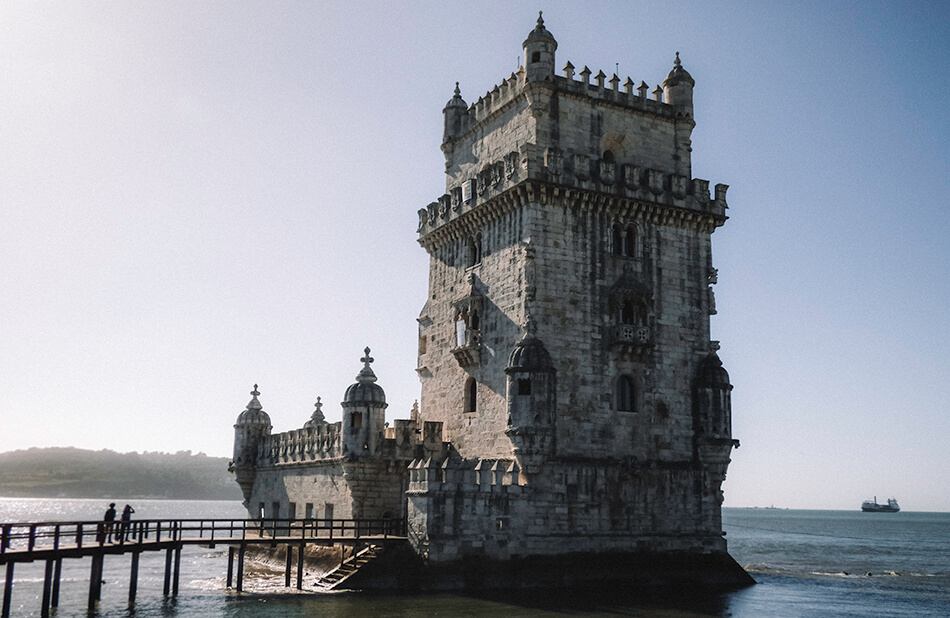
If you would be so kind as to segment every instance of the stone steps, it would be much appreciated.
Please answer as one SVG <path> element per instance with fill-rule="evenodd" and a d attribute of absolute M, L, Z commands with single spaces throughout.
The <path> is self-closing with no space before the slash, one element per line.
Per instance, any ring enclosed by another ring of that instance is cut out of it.
<path fill-rule="evenodd" d="M 356 573 L 362 567 L 379 556 L 382 552 L 382 548 L 372 545 L 360 551 L 354 556 L 344 561 L 340 566 L 324 575 L 317 581 L 317 585 L 327 590 L 333 589 L 341 583 Z"/>

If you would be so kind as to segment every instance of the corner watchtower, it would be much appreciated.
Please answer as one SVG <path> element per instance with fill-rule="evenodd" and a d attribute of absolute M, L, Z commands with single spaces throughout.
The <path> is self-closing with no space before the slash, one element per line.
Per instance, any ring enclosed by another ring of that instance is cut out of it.
<path fill-rule="evenodd" d="M 540 10 L 536 26 L 529 34 L 523 43 L 524 55 L 524 65 L 526 72 L 526 81 L 530 82 L 543 81 L 553 81 L 555 69 L 555 54 L 557 47 L 557 43 L 554 37 L 544 26 L 544 22 Z"/>

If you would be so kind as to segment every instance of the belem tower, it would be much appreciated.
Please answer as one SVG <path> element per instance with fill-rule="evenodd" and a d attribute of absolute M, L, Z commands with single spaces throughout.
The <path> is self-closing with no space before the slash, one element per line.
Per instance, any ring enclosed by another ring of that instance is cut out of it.
<path fill-rule="evenodd" d="M 541 573 L 552 581 L 581 581 L 584 573 L 653 581 L 659 578 L 745 583 L 748 577 L 728 555 L 721 523 L 722 486 L 733 447 L 729 378 L 710 339 L 710 316 L 715 313 L 711 234 L 726 221 L 726 186 L 691 177 L 694 81 L 676 54 L 672 70 L 656 88 L 566 64 L 556 74 L 556 40 L 540 18 L 523 43 L 524 65 L 470 104 L 457 87 L 444 109 L 445 193 L 419 211 L 418 242 L 430 255 L 428 296 L 418 318 L 420 399 L 408 419 L 385 422 L 386 400 L 366 348 L 355 383 L 343 394 L 342 422 L 326 423 L 320 404 L 300 429 L 274 435 L 256 389 L 236 423 L 232 469 L 242 489 L 250 518 L 405 518 L 416 571 L 471 579 L 473 568 L 483 583 Z"/>

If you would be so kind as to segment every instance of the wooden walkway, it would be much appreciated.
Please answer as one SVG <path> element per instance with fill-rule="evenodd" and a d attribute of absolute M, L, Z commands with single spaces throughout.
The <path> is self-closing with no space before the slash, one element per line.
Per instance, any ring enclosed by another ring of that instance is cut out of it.
<path fill-rule="evenodd" d="M 146 551 L 166 551 L 163 595 L 177 596 L 181 549 L 186 545 L 214 546 L 221 543 L 229 546 L 227 585 L 232 587 L 237 557 L 237 591 L 243 590 L 244 555 L 248 545 L 287 546 L 286 585 L 290 587 L 293 550 L 297 549 L 297 589 L 302 588 L 304 546 L 308 545 L 341 546 L 341 563 L 348 545 L 354 555 L 359 545 L 383 545 L 406 542 L 406 520 L 378 519 L 288 520 L 282 519 L 244 520 L 222 519 L 163 519 L 133 521 L 125 527 L 119 521 L 110 526 L 103 522 L 34 522 L 0 523 L 0 565 L 7 566 L 0 618 L 9 617 L 15 563 L 45 561 L 46 565 L 40 615 L 48 616 L 51 608 L 58 606 L 61 565 L 64 558 L 92 557 L 88 609 L 92 613 L 101 597 L 102 564 L 106 555 L 132 553 L 129 594 L 129 604 L 135 601 L 139 555 Z"/>

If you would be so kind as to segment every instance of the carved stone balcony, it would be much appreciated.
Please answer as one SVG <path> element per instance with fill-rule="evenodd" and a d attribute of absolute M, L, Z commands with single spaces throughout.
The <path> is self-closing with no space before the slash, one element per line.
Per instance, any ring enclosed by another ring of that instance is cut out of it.
<path fill-rule="evenodd" d="M 629 324 L 620 324 L 615 328 L 614 335 L 614 346 L 618 348 L 623 356 L 642 357 L 647 355 L 654 347 L 654 340 L 652 331 L 649 327 Z"/>
<path fill-rule="evenodd" d="M 480 359 L 480 346 L 481 336 L 480 331 L 472 329 L 466 329 L 457 332 L 457 342 L 460 344 L 451 351 L 456 358 L 460 366 L 464 368 L 478 364 Z"/>

